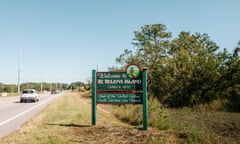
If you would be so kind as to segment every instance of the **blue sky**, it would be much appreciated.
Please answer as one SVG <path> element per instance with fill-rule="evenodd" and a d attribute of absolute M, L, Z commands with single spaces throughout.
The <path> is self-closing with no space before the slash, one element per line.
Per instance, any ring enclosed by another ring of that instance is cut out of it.
<path fill-rule="evenodd" d="M 148 24 L 160 23 L 166 25 L 168 31 L 172 32 L 174 38 L 182 31 L 207 33 L 213 41 L 217 43 L 221 49 L 226 48 L 231 53 L 240 39 L 240 21 L 239 17 L 240 11 L 240 0 L 153 0 L 70 0 L 0 0 L 0 82 L 16 84 L 17 82 L 19 48 L 21 48 L 21 82 L 37 82 L 41 81 L 52 82 L 64 82 L 68 83 L 76 81 L 85 81 L 91 77 L 91 70 L 98 66 L 99 71 L 105 71 L 112 66 L 116 66 L 115 58 L 119 56 L 125 48 L 134 49 L 131 43 L 134 36 L 133 32 L 139 30 L 143 25 Z"/>

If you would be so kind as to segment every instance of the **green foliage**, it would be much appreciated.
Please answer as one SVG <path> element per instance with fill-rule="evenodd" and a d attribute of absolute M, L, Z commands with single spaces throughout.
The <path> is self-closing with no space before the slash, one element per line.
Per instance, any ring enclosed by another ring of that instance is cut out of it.
<path fill-rule="evenodd" d="M 167 122 L 168 118 L 168 113 L 167 109 L 165 109 L 157 99 L 151 96 L 149 99 L 148 104 L 148 116 L 149 126 L 153 127 L 163 130 L 170 128 Z M 127 122 L 134 125 L 142 125 L 142 106 L 140 105 L 119 105 L 121 106 L 117 106 L 115 110 L 115 116 L 125 122 Z"/>
<path fill-rule="evenodd" d="M 142 110 L 140 105 L 120 105 L 115 108 L 115 116 L 121 120 L 125 122 L 127 122 L 134 125 L 140 125 L 142 122 Z"/>
<path fill-rule="evenodd" d="M 214 89 L 217 84 L 219 77 L 217 69 L 220 67 L 219 58 L 215 53 L 218 49 L 218 46 L 213 42 L 212 42 L 206 34 L 201 35 L 197 33 L 191 36 L 190 33 L 182 32 L 179 37 L 173 40 L 171 44 L 170 55 L 171 57 L 168 58 L 168 63 L 165 68 L 167 69 L 170 74 L 170 77 L 174 80 L 168 81 L 165 79 L 170 84 L 169 91 L 171 91 L 171 95 L 166 98 L 168 105 L 173 106 L 191 106 L 196 104 L 210 102 L 217 97 Z"/>
<path fill-rule="evenodd" d="M 130 63 L 136 63 L 141 66 L 148 67 L 148 88 L 149 92 L 160 100 L 165 106 L 176 107 L 192 106 L 209 103 L 217 99 L 228 99 L 230 103 L 229 109 L 234 107 L 235 111 L 239 111 L 239 95 L 240 75 L 239 58 L 238 53 L 240 48 L 236 48 L 233 55 L 226 50 L 220 51 L 216 43 L 212 41 L 208 35 L 199 33 L 191 34 L 188 32 L 181 32 L 177 38 L 171 38 L 171 32 L 167 31 L 165 25 L 159 24 L 155 24 L 151 25 L 142 26 L 140 31 L 134 31 L 135 36 L 132 43 L 136 48 L 135 52 L 127 49 L 115 60 L 124 66 Z"/>
<path fill-rule="evenodd" d="M 12 84 L 6 84 L 0 83 L 0 93 L 4 92 L 11 93 L 17 92 L 17 86 Z"/>
<path fill-rule="evenodd" d="M 240 58 L 238 54 L 238 48 L 236 48 L 235 51 L 235 53 L 231 56 L 229 61 L 227 62 L 225 71 L 224 71 L 223 75 L 224 83 L 223 82 L 221 86 L 223 90 L 224 89 L 225 90 L 220 93 L 228 98 L 230 103 L 229 103 L 228 107 L 230 111 L 233 111 L 240 112 Z"/>
<path fill-rule="evenodd" d="M 68 84 L 62 83 L 44 83 L 46 82 L 40 83 L 29 82 L 25 83 L 22 83 L 20 87 L 22 89 L 20 90 L 27 89 L 35 89 L 39 91 L 41 91 L 41 85 L 42 87 L 43 92 L 45 90 L 50 91 L 52 89 L 60 89 L 64 90 L 68 88 Z M 0 93 L 2 92 L 13 93 L 17 93 L 17 85 L 11 84 L 6 84 L 0 83 Z"/>
<path fill-rule="evenodd" d="M 29 82 L 25 83 L 22 83 L 21 86 L 21 90 L 24 89 L 35 89 L 39 91 L 41 91 L 41 86 L 43 91 L 45 90 L 49 91 L 53 89 L 60 89 L 64 90 L 67 89 L 68 84 L 62 83 L 44 83 L 46 82 L 40 83 Z"/>
<path fill-rule="evenodd" d="M 86 89 L 88 89 L 88 87 L 82 82 L 79 81 L 71 83 L 68 87 L 68 89 L 74 90 L 83 91 Z"/>
<path fill-rule="evenodd" d="M 167 109 L 165 109 L 161 103 L 159 103 L 158 99 L 157 99 L 152 96 L 149 99 L 148 104 L 148 108 L 149 114 L 148 112 L 149 121 L 149 125 L 153 127 L 155 127 L 162 130 L 168 129 L 169 127 L 167 120 L 168 120 L 168 113 Z"/>

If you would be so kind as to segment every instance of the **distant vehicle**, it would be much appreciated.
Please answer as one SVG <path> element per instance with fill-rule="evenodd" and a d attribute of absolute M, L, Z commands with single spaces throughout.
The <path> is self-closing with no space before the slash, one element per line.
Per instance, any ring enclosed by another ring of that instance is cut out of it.
<path fill-rule="evenodd" d="M 20 103 L 30 101 L 31 102 L 35 102 L 39 101 L 39 95 L 35 89 L 24 89 L 21 96 L 20 97 Z"/>
<path fill-rule="evenodd" d="M 57 90 L 56 89 L 52 89 L 51 92 L 51 94 L 57 94 Z"/>

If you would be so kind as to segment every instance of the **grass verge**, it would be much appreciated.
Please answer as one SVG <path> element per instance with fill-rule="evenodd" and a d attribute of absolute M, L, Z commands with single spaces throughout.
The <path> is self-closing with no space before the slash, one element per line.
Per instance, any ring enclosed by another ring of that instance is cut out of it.
<path fill-rule="evenodd" d="M 17 144 L 30 144 L 28 143 L 35 144 L 63 144 L 68 143 L 75 140 L 72 129 L 71 128 L 85 127 L 89 126 L 90 113 L 88 108 L 83 104 L 79 105 L 78 97 L 74 94 L 69 93 L 61 97 L 54 103 L 48 106 L 44 111 L 28 122 L 25 123 L 23 127 L 19 130 L 2 139 L 0 143 Z"/>

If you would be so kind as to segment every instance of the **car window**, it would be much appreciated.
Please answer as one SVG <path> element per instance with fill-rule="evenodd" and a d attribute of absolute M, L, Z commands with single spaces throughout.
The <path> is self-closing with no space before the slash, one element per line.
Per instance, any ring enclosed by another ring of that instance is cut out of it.
<path fill-rule="evenodd" d="M 23 94 L 31 94 L 35 92 L 32 90 L 25 90 L 24 89 Z"/>

